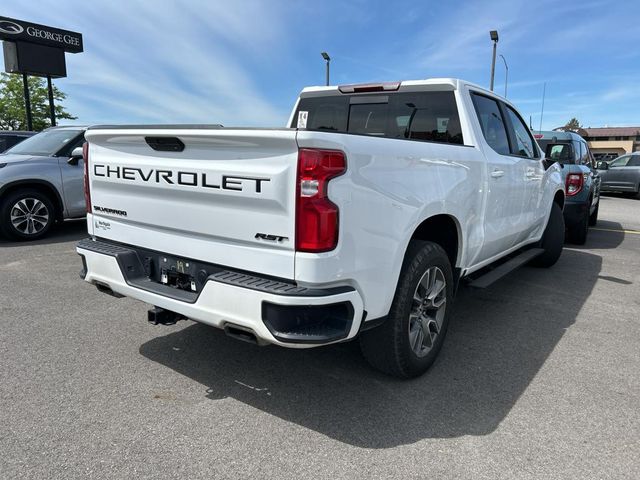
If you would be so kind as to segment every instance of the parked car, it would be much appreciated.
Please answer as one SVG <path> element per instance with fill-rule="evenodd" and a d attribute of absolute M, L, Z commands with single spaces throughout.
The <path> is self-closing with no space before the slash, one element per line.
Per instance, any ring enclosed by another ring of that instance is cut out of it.
<path fill-rule="evenodd" d="M 79 218 L 85 215 L 85 203 L 83 189 L 83 171 L 82 148 L 86 127 L 51 127 L 19 143 L 0 155 L 0 233 L 9 238 L 17 240 L 32 240 L 43 237 L 55 222 L 68 218 Z"/>
<path fill-rule="evenodd" d="M 10 148 L 24 140 L 36 134 L 36 132 L 28 131 L 17 131 L 10 130 L 6 131 L 0 131 L 0 154 Z"/>
<path fill-rule="evenodd" d="M 600 194 L 600 179 L 594 158 L 585 140 L 578 134 L 571 132 L 545 131 L 535 135 L 539 144 L 548 159 L 558 162 L 562 167 L 561 172 L 565 186 L 566 199 L 564 209 L 564 218 L 569 242 L 577 244 L 585 244 L 589 226 L 595 226 L 597 222 Z"/>
<path fill-rule="evenodd" d="M 602 182 L 602 192 L 629 192 L 635 194 L 636 198 L 640 198 L 640 152 L 633 152 L 633 153 L 621 156 L 610 162 L 600 162 L 598 165 Z"/>
<path fill-rule="evenodd" d="M 594 153 L 593 155 L 597 165 L 600 161 L 604 161 L 608 163 L 610 162 L 619 156 L 620 155 L 609 153 Z"/>
<path fill-rule="evenodd" d="M 156 306 L 147 313 L 151 323 L 171 324 L 184 317 L 223 329 L 229 336 L 259 344 L 269 343 L 292 348 L 314 347 L 360 337 L 363 354 L 375 368 L 400 377 L 419 376 L 432 364 L 444 340 L 458 281 L 474 274 L 473 285 L 483 287 L 527 261 L 548 268 L 561 256 L 564 238 L 563 209 L 565 194 L 559 166 L 546 160 L 514 105 L 485 89 L 454 78 L 403 82 L 303 89 L 286 129 L 190 128 L 186 126 L 91 127 L 86 134 L 87 201 L 89 238 L 76 246 L 83 263 L 82 277 L 106 294 L 136 298 Z M 482 276 L 482 269 L 499 261 L 504 263 Z"/>

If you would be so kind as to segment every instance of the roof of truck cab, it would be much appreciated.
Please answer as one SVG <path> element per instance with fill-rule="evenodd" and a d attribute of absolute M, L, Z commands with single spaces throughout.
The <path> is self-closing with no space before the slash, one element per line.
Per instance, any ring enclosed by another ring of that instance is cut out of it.
<path fill-rule="evenodd" d="M 454 78 L 430 78 L 432 79 L 412 80 L 392 81 L 370 82 L 366 82 L 350 84 L 323 86 L 311 86 L 303 88 L 302 93 L 316 93 L 325 92 L 330 93 L 339 91 L 340 86 L 353 85 L 365 85 L 369 84 L 392 83 L 400 82 L 400 88 L 411 86 L 448 85 L 454 89 L 458 88 L 458 84 L 459 80 Z"/>
<path fill-rule="evenodd" d="M 554 137 L 558 140 L 564 141 L 575 140 L 583 140 L 581 136 L 574 132 L 556 131 L 539 131 L 538 134 L 543 136 L 539 139 L 546 140 L 550 140 L 554 138 Z"/>
<path fill-rule="evenodd" d="M 400 83 L 399 91 L 413 87 L 447 86 L 452 90 L 457 90 L 464 86 L 479 91 L 488 96 L 494 97 L 503 101 L 510 105 L 515 107 L 509 100 L 496 93 L 491 91 L 484 87 L 462 79 L 456 78 L 442 77 L 444 78 L 434 78 L 413 80 L 370 82 L 351 84 L 324 86 L 311 86 L 303 88 L 300 95 L 311 94 L 311 96 L 320 95 L 323 93 L 332 93 L 339 92 L 340 87 L 355 85 L 382 84 L 389 83 Z M 377 94 L 392 93 L 392 91 L 369 92 L 361 94 Z"/>

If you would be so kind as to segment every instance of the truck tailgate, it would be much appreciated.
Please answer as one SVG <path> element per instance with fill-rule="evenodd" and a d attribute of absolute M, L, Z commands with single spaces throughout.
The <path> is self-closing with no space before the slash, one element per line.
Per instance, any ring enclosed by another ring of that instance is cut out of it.
<path fill-rule="evenodd" d="M 86 138 L 89 144 L 89 172 L 92 213 L 88 218 L 90 233 L 96 236 L 177 256 L 284 278 L 294 278 L 295 197 L 297 160 L 296 130 L 197 128 L 132 128 L 98 127 L 87 131 Z"/>

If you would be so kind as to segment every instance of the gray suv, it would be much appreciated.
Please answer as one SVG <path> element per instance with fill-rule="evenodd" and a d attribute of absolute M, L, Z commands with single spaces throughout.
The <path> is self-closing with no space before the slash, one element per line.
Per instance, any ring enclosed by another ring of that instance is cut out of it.
<path fill-rule="evenodd" d="M 602 180 L 602 192 L 629 192 L 635 194 L 636 198 L 640 198 L 640 152 L 633 152 L 633 153 L 621 156 L 610 162 L 600 162 L 598 166 Z"/>
<path fill-rule="evenodd" d="M 0 232 L 7 238 L 18 240 L 32 240 L 43 237 L 55 222 L 68 218 L 80 218 L 86 215 L 83 182 L 84 170 L 82 156 L 82 148 L 86 127 L 69 126 L 50 128 L 23 141 L 0 155 Z"/>

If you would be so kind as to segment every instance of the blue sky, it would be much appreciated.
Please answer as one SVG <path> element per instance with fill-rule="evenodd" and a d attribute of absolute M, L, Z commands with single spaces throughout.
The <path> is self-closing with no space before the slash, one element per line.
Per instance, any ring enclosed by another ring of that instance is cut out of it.
<path fill-rule="evenodd" d="M 539 127 L 543 84 L 547 82 L 543 129 L 553 128 L 576 116 L 586 127 L 640 125 L 640 1 L 467 1 L 346 1 L 89 0 L 2 0 L 0 15 L 83 32 L 85 53 L 67 55 L 68 78 L 55 81 L 68 95 L 66 106 L 83 123 L 222 123 L 228 126 L 284 126 L 294 99 L 303 86 L 324 84 L 324 64 L 320 51 L 330 52 L 332 84 L 439 77 L 459 77 L 488 87 L 491 56 L 490 29 L 500 31 L 499 53 L 504 54 L 509 66 L 508 95 L 527 119 L 531 115 L 535 129 Z M 504 92 L 505 67 L 498 57 L 495 91 Z"/>

